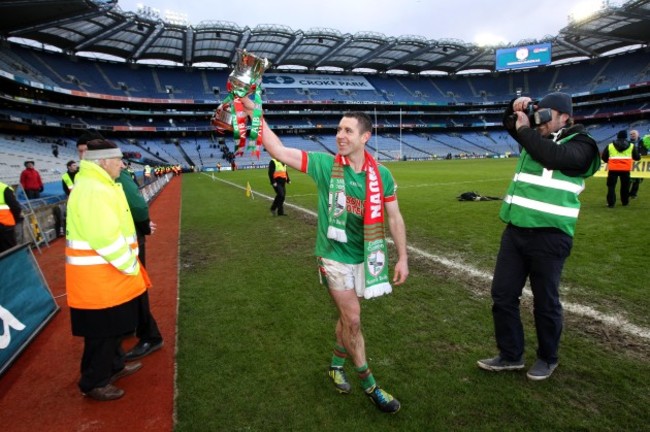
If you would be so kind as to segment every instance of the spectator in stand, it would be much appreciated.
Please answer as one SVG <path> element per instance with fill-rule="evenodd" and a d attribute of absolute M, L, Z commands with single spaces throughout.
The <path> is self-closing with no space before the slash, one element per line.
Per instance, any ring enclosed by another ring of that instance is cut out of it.
<path fill-rule="evenodd" d="M 74 186 L 74 179 L 78 171 L 78 165 L 76 161 L 71 160 L 66 163 L 67 171 L 63 174 L 62 179 L 62 187 L 66 195 L 69 196 Z"/>
<path fill-rule="evenodd" d="M 20 183 L 25 192 L 28 199 L 36 199 L 40 197 L 40 193 L 44 190 L 44 186 L 39 173 L 34 167 L 34 161 L 25 161 L 24 163 L 25 169 L 21 172 L 20 179 Z"/>
<path fill-rule="evenodd" d="M 638 151 L 640 156 L 644 156 L 648 154 L 648 149 L 644 143 L 640 138 L 638 130 L 630 130 L 630 141 L 635 147 Z M 640 184 L 643 182 L 643 178 L 637 177 L 633 177 L 631 180 L 631 186 L 629 195 L 631 199 L 636 199 L 637 197 Z"/>
<path fill-rule="evenodd" d="M 15 233 L 15 225 L 22 220 L 21 211 L 21 207 L 15 196 L 12 188 L 4 183 L 0 182 L 0 253 L 17 245 Z"/>
<path fill-rule="evenodd" d="M 630 183 L 630 174 L 634 161 L 640 160 L 640 156 L 637 148 L 627 140 L 627 132 L 623 130 L 618 132 L 616 140 L 608 145 L 603 151 L 602 156 L 602 161 L 608 164 L 607 191 L 607 204 L 609 208 L 615 207 L 616 199 L 616 187 L 618 179 L 620 178 L 620 197 L 622 205 L 626 207 L 629 203 Z"/>

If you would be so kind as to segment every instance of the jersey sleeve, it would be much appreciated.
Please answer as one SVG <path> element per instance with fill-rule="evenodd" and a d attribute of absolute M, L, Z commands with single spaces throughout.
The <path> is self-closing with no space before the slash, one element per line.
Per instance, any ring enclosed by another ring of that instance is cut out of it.
<path fill-rule="evenodd" d="M 397 185 L 392 175 L 388 169 L 384 165 L 379 165 L 380 175 L 382 180 L 382 184 L 384 195 L 384 201 L 387 202 L 395 201 L 397 198 L 396 193 L 397 189 Z"/>

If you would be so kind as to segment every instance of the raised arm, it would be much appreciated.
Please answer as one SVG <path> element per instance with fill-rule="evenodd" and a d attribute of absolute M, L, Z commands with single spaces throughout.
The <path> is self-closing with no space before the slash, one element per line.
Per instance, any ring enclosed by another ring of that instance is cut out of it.
<path fill-rule="evenodd" d="M 297 170 L 301 170 L 302 158 L 302 151 L 298 149 L 286 147 L 284 146 L 278 136 L 273 132 L 265 121 L 262 123 L 262 142 L 266 150 L 272 157 L 285 163 L 289 166 Z M 246 113 L 251 117 L 254 107 L 254 102 L 247 97 L 241 99 Z"/>
<path fill-rule="evenodd" d="M 385 209 L 389 219 L 388 221 L 390 233 L 397 250 L 398 260 L 395 266 L 393 281 L 395 285 L 399 285 L 406 281 L 409 274 L 407 250 L 406 245 L 406 233 L 405 224 L 399 208 L 397 200 L 385 203 Z"/>

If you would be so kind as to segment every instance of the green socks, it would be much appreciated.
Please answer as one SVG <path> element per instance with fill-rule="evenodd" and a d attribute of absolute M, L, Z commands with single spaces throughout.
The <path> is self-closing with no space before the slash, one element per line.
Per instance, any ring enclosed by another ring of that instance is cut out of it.
<path fill-rule="evenodd" d="M 374 387 L 376 383 L 375 379 L 367 364 L 355 368 L 360 379 L 363 389 L 367 391 Z M 331 367 L 341 368 L 343 367 L 348 356 L 348 354 L 345 348 L 335 343 L 331 363 Z"/>
<path fill-rule="evenodd" d="M 348 355 L 345 348 L 336 344 L 335 344 L 332 357 L 331 364 L 332 367 L 343 367 Z"/>
<path fill-rule="evenodd" d="M 362 386 L 366 392 L 376 385 L 376 382 L 372 373 L 368 367 L 367 363 L 356 368 L 358 375 L 361 380 Z"/>

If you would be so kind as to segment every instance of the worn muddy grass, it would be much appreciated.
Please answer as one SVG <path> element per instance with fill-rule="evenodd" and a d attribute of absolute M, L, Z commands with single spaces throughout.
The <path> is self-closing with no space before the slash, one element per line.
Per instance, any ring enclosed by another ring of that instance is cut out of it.
<path fill-rule="evenodd" d="M 584 317 L 568 315 L 561 348 L 561 365 L 547 382 L 531 383 L 520 373 L 491 374 L 477 369 L 475 360 L 494 354 L 488 281 L 413 255 L 409 282 L 389 296 L 364 302 L 363 319 L 369 362 L 380 384 L 402 401 L 403 408 L 395 417 L 379 413 L 364 397 L 351 367 L 347 367 L 354 391 L 348 397 L 337 394 L 325 376 L 332 348 L 335 312 L 327 294 L 318 284 L 313 249 L 315 224 L 313 218 L 289 207 L 286 219 L 270 216 L 270 202 L 261 198 L 246 199 L 242 190 L 199 174 L 184 177 L 181 255 L 177 410 L 179 431 L 208 430 L 259 431 L 288 430 L 486 430 L 643 430 L 648 422 L 650 364 L 645 341 Z M 432 254 L 452 257 L 490 274 L 503 225 L 497 218 L 499 202 L 458 203 L 455 196 L 472 189 L 484 195 L 501 196 L 514 169 L 514 161 L 453 161 L 390 165 L 400 186 L 399 195 L 410 243 Z M 641 198 L 616 214 L 604 206 L 604 179 L 590 179 L 583 200 L 586 204 L 577 230 L 586 234 L 576 238 L 573 255 L 566 264 L 564 298 L 575 303 L 584 302 L 604 313 L 623 314 L 638 325 L 647 325 L 647 299 L 638 295 L 644 277 L 626 266 L 614 277 L 615 255 L 622 254 L 621 262 L 632 262 L 635 257 L 625 256 L 629 243 L 641 241 L 639 234 L 606 239 L 590 231 L 602 232 L 602 225 L 627 222 L 647 231 L 647 223 L 636 218 L 648 209 Z M 287 201 L 314 210 L 316 197 L 309 177 L 293 172 Z M 222 172 L 219 177 L 271 195 L 265 171 Z M 526 332 L 528 365 L 534 360 L 536 340 L 527 300 L 522 307 Z"/>

